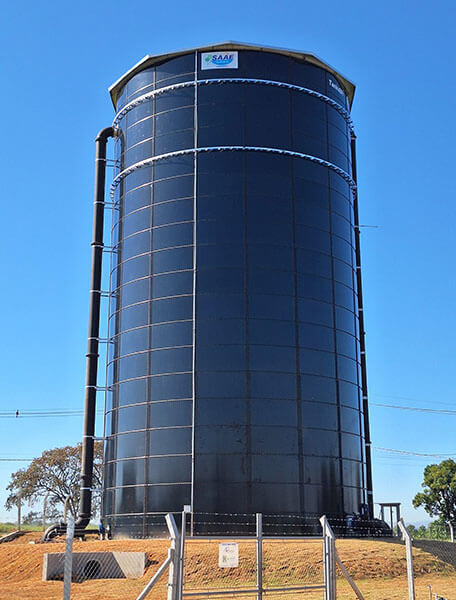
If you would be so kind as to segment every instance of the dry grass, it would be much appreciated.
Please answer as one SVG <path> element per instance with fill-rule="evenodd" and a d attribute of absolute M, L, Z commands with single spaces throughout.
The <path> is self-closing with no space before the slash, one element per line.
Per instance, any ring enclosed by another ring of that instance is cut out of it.
<path fill-rule="evenodd" d="M 407 600 L 407 587 L 405 549 L 402 545 L 366 540 L 338 540 L 337 545 L 339 554 L 367 600 Z M 62 596 L 62 581 L 41 582 L 42 555 L 47 552 L 64 552 L 64 541 L 47 544 L 29 544 L 39 540 L 40 534 L 32 533 L 0 546 L 0 600 L 60 600 Z M 102 542 L 89 538 L 87 542 L 74 542 L 74 552 L 104 550 L 147 551 L 150 563 L 144 576 L 137 580 L 95 580 L 72 584 L 72 598 L 79 600 L 134 600 L 168 553 L 169 540 L 119 540 Z M 238 569 L 218 569 L 218 541 L 189 540 L 187 545 L 185 586 L 187 590 L 241 587 L 255 585 L 255 546 L 253 542 L 239 541 L 240 565 Z M 319 584 L 322 580 L 322 566 L 321 543 L 317 541 L 266 541 L 264 546 L 265 586 Z M 422 550 L 414 549 L 414 557 L 417 575 L 416 582 L 417 600 L 429 600 L 429 591 L 427 585 L 450 600 L 456 600 L 456 570 Z M 338 579 L 338 599 L 347 600 L 356 598 L 344 580 Z M 166 596 L 166 575 L 150 595 L 150 600 L 164 600 Z M 323 596 L 321 590 L 301 595 L 304 600 L 321 600 Z M 267 598 L 276 600 L 284 595 L 268 594 Z M 287 600 L 302 594 L 286 595 Z"/>

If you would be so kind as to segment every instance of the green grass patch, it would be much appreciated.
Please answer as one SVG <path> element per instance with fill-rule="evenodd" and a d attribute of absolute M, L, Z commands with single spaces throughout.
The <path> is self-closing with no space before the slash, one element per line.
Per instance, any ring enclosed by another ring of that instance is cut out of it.
<path fill-rule="evenodd" d="M 17 528 L 17 524 L 7 522 L 5 523 L 0 522 L 0 535 L 4 535 L 11 532 L 11 531 L 15 531 Z"/>
<path fill-rule="evenodd" d="M 0 536 L 5 535 L 13 531 L 17 531 L 17 523 L 5 522 L 0 522 Z M 25 531 L 42 531 L 42 525 L 38 524 L 30 525 L 32 524 L 22 524 L 21 529 Z"/>

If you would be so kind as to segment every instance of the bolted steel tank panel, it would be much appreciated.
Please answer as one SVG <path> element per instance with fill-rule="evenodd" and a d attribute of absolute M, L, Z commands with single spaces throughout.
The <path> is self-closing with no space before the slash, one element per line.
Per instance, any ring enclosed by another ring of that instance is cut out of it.
<path fill-rule="evenodd" d="M 112 244 L 117 246 L 111 279 L 109 383 L 105 430 L 107 436 L 103 512 L 113 531 L 149 535 L 167 512 L 180 512 L 184 504 L 193 506 L 195 530 L 205 531 L 199 513 L 249 513 L 346 516 L 369 504 L 369 466 L 364 429 L 367 424 L 364 361 L 359 323 L 357 221 L 351 149 L 353 135 L 349 113 L 354 86 L 314 56 L 231 43 L 163 57 L 150 57 L 113 87 L 119 133 L 115 149 L 120 168 L 112 186 L 116 205 Z"/>

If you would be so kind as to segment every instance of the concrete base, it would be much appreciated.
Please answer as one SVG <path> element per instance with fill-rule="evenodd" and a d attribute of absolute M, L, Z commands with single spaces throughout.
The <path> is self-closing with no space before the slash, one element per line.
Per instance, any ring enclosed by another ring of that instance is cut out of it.
<path fill-rule="evenodd" d="M 138 578 L 143 575 L 146 566 L 147 554 L 143 552 L 84 552 L 80 553 L 73 553 L 72 568 L 72 581 L 83 581 L 89 579 L 107 579 L 130 578 Z M 42 581 L 55 580 L 63 580 L 65 553 L 45 553 L 43 559 Z"/>

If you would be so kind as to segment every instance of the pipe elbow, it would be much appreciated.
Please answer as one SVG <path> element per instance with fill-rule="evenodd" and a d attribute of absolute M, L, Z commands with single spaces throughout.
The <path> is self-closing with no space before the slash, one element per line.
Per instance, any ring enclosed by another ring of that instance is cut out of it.
<path fill-rule="evenodd" d="M 44 533 L 42 538 L 42 542 L 47 542 L 51 540 L 58 535 L 63 535 L 66 531 L 66 524 L 62 520 L 61 522 L 51 525 L 46 529 Z"/>
<path fill-rule="evenodd" d="M 60 535 L 65 535 L 67 528 L 67 523 L 63 521 L 59 522 L 49 526 L 44 533 L 42 538 L 42 542 L 48 542 L 54 538 Z M 74 524 L 74 528 L 75 534 L 84 535 L 84 531 L 89 524 L 90 520 L 90 516 L 82 515 L 84 516 L 79 515 Z"/>
<path fill-rule="evenodd" d="M 110 126 L 103 129 L 98 133 L 95 139 L 96 142 L 105 142 L 111 137 L 116 137 L 117 133 L 117 131 L 114 127 Z"/>
<path fill-rule="evenodd" d="M 75 522 L 75 530 L 78 529 L 85 529 L 88 525 L 90 520 L 90 516 L 79 515 L 76 521 Z"/>

